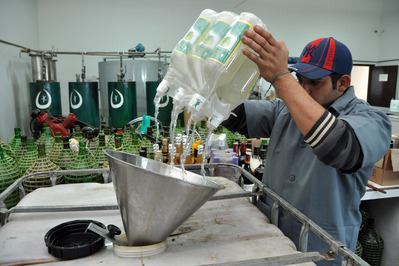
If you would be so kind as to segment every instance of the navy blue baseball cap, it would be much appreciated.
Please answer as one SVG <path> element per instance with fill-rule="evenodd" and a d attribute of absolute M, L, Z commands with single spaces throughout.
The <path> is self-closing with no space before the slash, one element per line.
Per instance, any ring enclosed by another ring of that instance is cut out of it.
<path fill-rule="evenodd" d="M 352 56 L 347 46 L 331 37 L 329 38 L 321 38 L 307 44 L 300 56 L 296 64 L 289 67 L 289 70 L 294 71 L 304 77 L 310 79 L 320 79 L 333 73 L 344 74 L 350 75 L 353 65 Z"/>

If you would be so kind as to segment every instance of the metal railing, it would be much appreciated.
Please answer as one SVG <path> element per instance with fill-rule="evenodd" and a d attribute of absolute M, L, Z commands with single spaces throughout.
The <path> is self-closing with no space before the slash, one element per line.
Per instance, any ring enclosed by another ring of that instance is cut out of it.
<path fill-rule="evenodd" d="M 214 264 L 215 265 L 281 265 L 326 260 L 334 260 L 341 256 L 343 257 L 342 265 L 370 265 L 346 247 L 323 229 L 261 182 L 248 172 L 237 166 L 232 164 L 221 164 L 205 164 L 204 167 L 207 176 L 221 176 L 240 183 L 243 175 L 255 184 L 252 192 L 245 192 L 233 193 L 225 195 L 215 195 L 209 200 L 219 200 L 242 197 L 250 197 L 253 204 L 256 204 L 259 197 L 265 195 L 274 201 L 271 213 L 271 223 L 278 227 L 278 217 L 280 208 L 284 209 L 302 223 L 299 242 L 299 250 L 303 253 L 281 256 L 269 257 L 265 258 Z M 8 221 L 8 216 L 12 213 L 43 212 L 91 211 L 98 210 L 109 210 L 118 209 L 118 205 L 93 205 L 79 206 L 75 205 L 61 206 L 16 206 L 9 209 L 5 206 L 4 201 L 15 189 L 19 189 L 21 200 L 25 195 L 25 191 L 23 187 L 23 182 L 28 179 L 43 176 L 49 176 L 53 186 L 56 185 L 57 176 L 64 175 L 78 174 L 101 173 L 104 179 L 104 183 L 112 182 L 109 169 L 88 169 L 84 170 L 74 170 L 52 171 L 29 174 L 20 178 L 0 194 L 0 208 L 1 222 L 0 226 Z M 328 245 L 330 249 L 323 252 L 308 252 L 307 249 L 309 230 L 316 235 Z M 185 165 L 185 169 L 193 172 L 200 173 L 202 165 Z"/>

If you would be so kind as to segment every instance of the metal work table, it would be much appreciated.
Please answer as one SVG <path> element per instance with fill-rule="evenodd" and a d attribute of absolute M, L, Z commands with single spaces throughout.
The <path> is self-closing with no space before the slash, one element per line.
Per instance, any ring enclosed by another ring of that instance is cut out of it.
<path fill-rule="evenodd" d="M 313 264 L 312 261 L 331 259 L 337 254 L 344 257 L 346 265 L 368 265 L 366 263 L 306 217 L 291 206 L 272 191 L 263 185 L 251 175 L 239 168 L 229 164 L 205 165 L 208 176 L 226 187 L 215 195 L 168 237 L 167 241 L 168 249 L 162 253 L 154 256 L 133 259 L 117 257 L 113 252 L 112 243 L 106 241 L 106 246 L 93 255 L 76 260 L 62 261 L 48 254 L 43 238 L 47 231 L 58 224 L 77 219 L 89 219 L 96 220 L 106 225 L 114 224 L 123 230 L 122 221 L 120 216 L 112 183 L 99 184 L 95 183 L 63 185 L 38 189 L 24 197 L 17 206 L 9 210 L 2 208 L 2 219 L 7 222 L 0 229 L 0 261 L 2 265 L 52 263 L 71 265 L 81 264 L 90 265 L 107 264 L 130 265 L 258 265 L 267 263 L 271 265 L 280 265 L 300 263 Z M 301 234 L 300 252 L 296 250 L 295 246 L 276 226 L 278 211 L 281 206 L 304 223 Z M 249 201 L 250 197 L 253 203 L 262 192 L 276 200 L 273 209 L 272 223 Z M 331 246 L 325 253 L 307 252 L 307 234 L 309 229 Z M 254 182 L 257 192 L 249 193 L 244 191 L 233 181 L 243 174 Z M 20 179 L 0 195 L 0 202 L 11 192 L 22 184 L 23 180 L 40 174 L 34 174 Z M 102 172 L 106 182 L 110 173 L 103 169 L 74 171 L 78 173 L 85 172 Z M 200 170 L 201 165 L 189 165 L 185 169 L 196 172 Z M 45 172 L 56 176 L 70 171 Z"/>

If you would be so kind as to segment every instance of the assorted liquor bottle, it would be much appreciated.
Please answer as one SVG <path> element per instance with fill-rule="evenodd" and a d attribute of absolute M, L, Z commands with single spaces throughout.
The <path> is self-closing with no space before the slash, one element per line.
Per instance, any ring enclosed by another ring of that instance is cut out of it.
<path fill-rule="evenodd" d="M 106 149 L 114 149 L 160 161 L 164 163 L 179 165 L 183 159 L 185 164 L 195 164 L 224 162 L 239 165 L 261 179 L 266 154 L 264 151 L 266 146 L 252 148 L 252 142 L 241 135 L 233 133 L 221 127 L 215 130 L 214 134 L 226 134 L 227 147 L 219 147 L 222 149 L 211 149 L 210 158 L 204 158 L 204 147 L 208 132 L 203 121 L 196 129 L 198 134 L 194 134 L 197 138 L 193 142 L 191 149 L 187 149 L 187 154 L 183 154 L 183 148 L 187 143 L 188 134 L 185 134 L 179 120 L 176 126 L 175 139 L 171 140 L 168 127 L 164 127 L 158 136 L 160 141 L 156 142 L 156 130 L 152 127 L 148 127 L 146 134 L 141 133 L 135 125 L 128 124 L 123 128 L 112 131 L 107 125 L 103 123 L 98 134 L 93 136 L 86 136 L 77 124 L 69 136 L 61 136 L 60 132 L 53 133 L 47 124 L 43 124 L 42 135 L 37 139 L 23 135 L 20 128 L 14 128 L 14 135 L 8 143 L 3 142 L 0 138 L 0 193 L 10 186 L 13 182 L 22 176 L 34 173 L 62 170 L 75 170 L 108 168 L 107 155 L 102 151 Z M 96 173 L 88 174 L 72 174 L 54 177 L 47 175 L 31 178 L 23 182 L 24 192 L 29 193 L 40 187 L 47 187 L 55 184 L 66 183 L 103 182 L 102 174 Z M 8 208 L 15 206 L 19 200 L 19 195 L 17 189 L 6 199 L 5 203 Z"/>

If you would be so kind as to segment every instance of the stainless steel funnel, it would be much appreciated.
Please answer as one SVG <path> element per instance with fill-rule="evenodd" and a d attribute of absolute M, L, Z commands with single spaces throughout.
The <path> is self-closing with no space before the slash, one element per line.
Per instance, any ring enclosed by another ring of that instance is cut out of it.
<path fill-rule="evenodd" d="M 190 216 L 197 210 L 220 189 L 225 187 L 213 181 L 188 171 L 184 177 L 181 169 L 176 167 L 153 160 L 128 153 L 112 150 L 105 150 L 105 154 L 107 155 L 110 168 L 110 172 L 128 241 L 128 246 L 139 246 L 155 244 L 164 240 Z"/>

